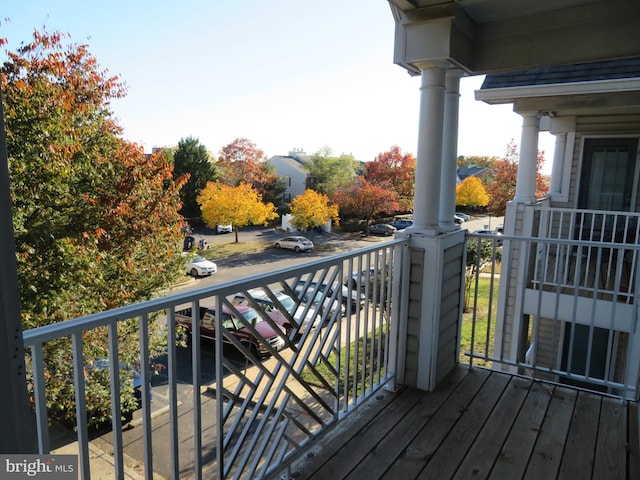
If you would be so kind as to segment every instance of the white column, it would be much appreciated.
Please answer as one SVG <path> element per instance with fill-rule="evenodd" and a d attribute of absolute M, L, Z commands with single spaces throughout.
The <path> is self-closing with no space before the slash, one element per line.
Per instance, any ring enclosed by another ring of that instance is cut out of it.
<path fill-rule="evenodd" d="M 554 153 L 551 176 L 550 187 L 549 192 L 550 196 L 559 195 L 561 192 L 562 182 L 562 178 L 564 167 L 567 132 L 564 132 L 556 134 Z"/>
<path fill-rule="evenodd" d="M 539 128 L 539 116 L 537 112 L 531 112 L 529 113 L 523 113 L 523 122 L 521 138 L 520 153 L 517 178 L 516 190 L 514 202 L 523 203 L 531 203 L 535 202 L 535 189 L 537 166 L 538 138 Z"/>
<path fill-rule="evenodd" d="M 442 232 L 439 227 L 439 213 L 443 134 L 444 99 L 445 85 L 446 62 L 435 62 L 421 65 L 422 73 L 418 138 L 414 202 L 414 221 L 413 230 L 422 232 L 428 235 L 436 235 Z"/>
<path fill-rule="evenodd" d="M 444 110 L 444 120 L 443 143 L 439 223 L 442 230 L 447 231 L 455 230 L 461 228 L 454 221 L 456 193 L 458 126 L 459 116 L 460 78 L 464 75 L 461 70 L 447 70 Z"/>

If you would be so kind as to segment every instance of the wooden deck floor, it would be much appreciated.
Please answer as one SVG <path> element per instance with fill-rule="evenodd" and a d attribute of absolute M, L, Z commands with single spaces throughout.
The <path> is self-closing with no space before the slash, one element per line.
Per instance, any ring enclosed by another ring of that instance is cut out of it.
<path fill-rule="evenodd" d="M 408 388 L 396 393 L 381 393 L 351 414 L 312 446 L 306 456 L 292 465 L 291 477 L 295 479 L 388 479 L 392 480 L 427 479 L 562 479 L 640 479 L 638 435 L 638 408 L 636 403 L 623 404 L 616 399 L 542 382 L 476 368 L 471 370 L 459 367 L 435 391 L 428 393 Z"/>

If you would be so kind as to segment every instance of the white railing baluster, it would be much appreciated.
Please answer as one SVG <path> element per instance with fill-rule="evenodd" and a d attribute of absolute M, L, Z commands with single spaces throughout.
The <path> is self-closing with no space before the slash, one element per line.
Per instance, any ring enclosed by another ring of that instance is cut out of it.
<path fill-rule="evenodd" d="M 111 394 L 112 414 L 113 446 L 114 464 L 116 478 L 124 478 L 123 444 L 122 431 L 120 391 L 120 370 L 117 323 L 113 322 L 107 326 L 108 331 L 109 366 L 111 382 L 110 390 Z"/>
<path fill-rule="evenodd" d="M 75 393 L 77 434 L 79 454 L 79 458 L 81 478 L 84 480 L 90 480 L 90 461 L 89 457 L 87 415 L 86 406 L 85 383 L 84 371 L 85 365 L 83 350 L 82 330 L 72 333 L 73 366 Z"/>
<path fill-rule="evenodd" d="M 50 453 L 49 432 L 47 406 L 45 393 L 45 375 L 42 345 L 38 343 L 32 346 L 31 350 L 32 360 L 32 374 L 34 385 L 34 399 L 36 418 L 36 422 L 38 438 L 38 448 L 40 454 L 46 454 Z"/>

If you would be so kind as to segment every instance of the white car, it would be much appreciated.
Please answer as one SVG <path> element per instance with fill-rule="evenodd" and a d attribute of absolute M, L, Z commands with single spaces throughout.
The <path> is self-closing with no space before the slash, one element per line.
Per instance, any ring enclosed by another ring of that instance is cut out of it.
<path fill-rule="evenodd" d="M 186 264 L 186 273 L 194 277 L 203 276 L 208 276 L 212 274 L 217 272 L 217 265 L 213 262 L 204 258 L 199 255 L 197 255 Z"/>
<path fill-rule="evenodd" d="M 287 236 L 289 237 L 284 237 L 274 242 L 274 247 L 278 249 L 283 248 L 294 250 L 297 252 L 311 250 L 314 246 L 312 241 L 304 237 L 300 236 Z"/>
<path fill-rule="evenodd" d="M 220 234 L 223 233 L 232 233 L 232 224 L 227 224 L 229 225 L 217 225 L 216 228 L 216 233 Z"/>

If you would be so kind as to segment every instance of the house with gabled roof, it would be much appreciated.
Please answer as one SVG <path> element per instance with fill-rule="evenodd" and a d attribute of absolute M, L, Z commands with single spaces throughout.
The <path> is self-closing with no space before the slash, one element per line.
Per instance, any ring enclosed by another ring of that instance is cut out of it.
<path fill-rule="evenodd" d="M 296 197 L 302 194 L 309 187 L 310 177 L 309 166 L 311 161 L 308 155 L 302 150 L 292 150 L 286 155 L 276 155 L 267 160 L 274 168 L 277 176 L 284 181 L 285 190 L 282 195 L 282 204 L 288 204 Z"/>

